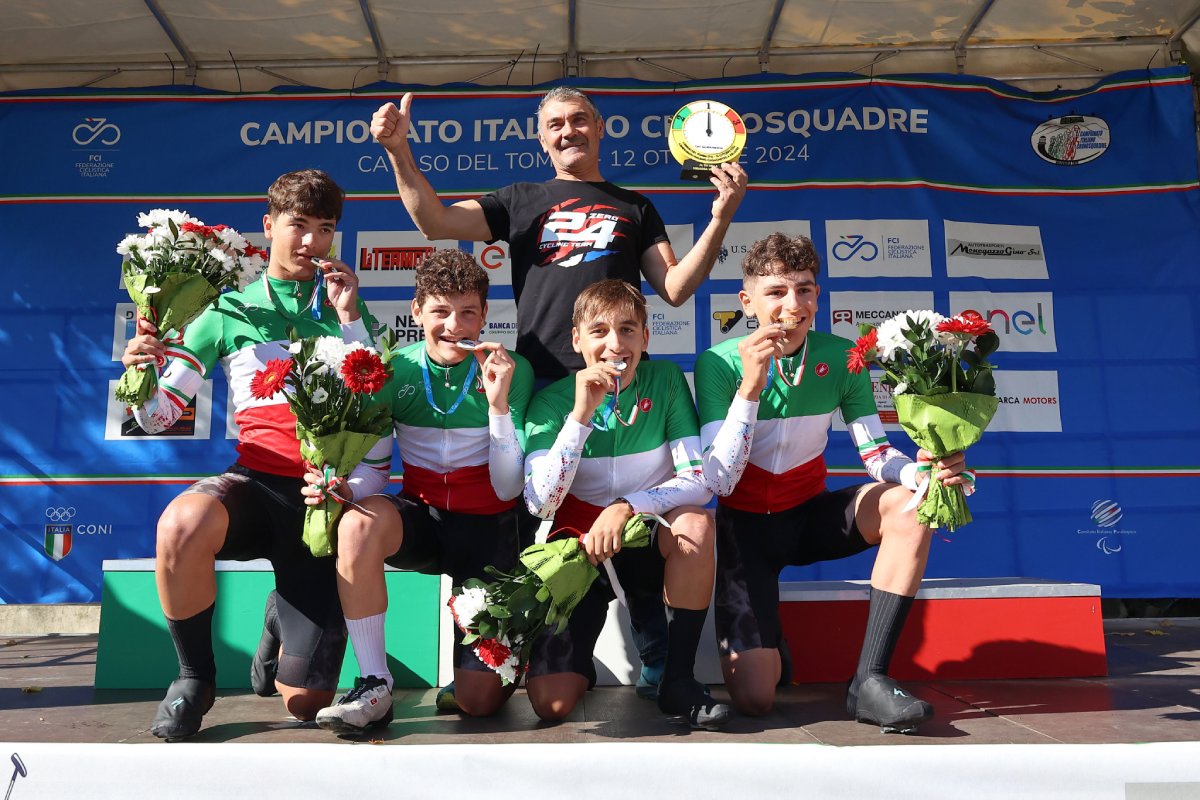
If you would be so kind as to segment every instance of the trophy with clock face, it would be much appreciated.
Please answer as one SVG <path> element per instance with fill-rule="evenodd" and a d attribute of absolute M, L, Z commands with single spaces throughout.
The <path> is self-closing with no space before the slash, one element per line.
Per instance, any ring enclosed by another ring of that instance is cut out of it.
<path fill-rule="evenodd" d="M 707 181 L 711 175 L 711 166 L 737 161 L 745 146 L 747 136 L 744 122 L 737 112 L 719 101 L 697 100 L 684 105 L 673 117 L 668 137 L 670 152 L 682 166 L 681 180 Z"/>

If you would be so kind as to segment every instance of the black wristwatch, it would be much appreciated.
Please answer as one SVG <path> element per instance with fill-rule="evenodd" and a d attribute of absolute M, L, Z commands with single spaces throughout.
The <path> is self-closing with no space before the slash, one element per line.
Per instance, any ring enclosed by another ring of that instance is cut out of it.
<path fill-rule="evenodd" d="M 623 503 L 629 507 L 631 515 L 636 515 L 637 513 L 633 505 L 627 498 L 623 497 L 619 497 L 614 500 L 612 504 Z"/>

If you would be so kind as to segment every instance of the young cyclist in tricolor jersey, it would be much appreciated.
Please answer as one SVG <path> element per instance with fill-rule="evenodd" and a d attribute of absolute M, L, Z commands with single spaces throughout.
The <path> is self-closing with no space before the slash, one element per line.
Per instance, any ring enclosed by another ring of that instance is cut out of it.
<path fill-rule="evenodd" d="M 173 356 L 160 380 L 158 393 L 144 408 L 132 409 L 136 421 L 149 434 L 170 428 L 219 360 L 232 388 L 235 421 L 239 424 L 238 459 L 224 474 L 200 480 L 169 504 L 157 523 L 156 578 L 160 600 L 181 666 L 149 729 L 159 738 L 176 739 L 196 734 L 215 697 L 216 669 L 211 630 L 216 594 L 214 560 L 270 558 L 278 587 L 268 600 L 264 634 L 252 667 L 252 685 L 261 696 L 281 692 L 290 714 L 308 721 L 334 697 L 345 649 L 345 631 L 338 602 L 333 558 L 314 558 L 302 540 L 304 469 L 296 436 L 296 420 L 282 394 L 257 400 L 250 393 L 251 378 L 271 359 L 286 359 L 289 326 L 301 336 L 340 336 L 346 341 L 368 341 L 369 319 L 357 292 L 357 275 L 344 263 L 328 259 L 345 194 L 327 174 L 312 169 L 282 175 L 270 187 L 263 231 L 270 244 L 269 265 L 261 280 L 240 292 L 226 293 L 185 330 L 182 342 L 164 345 L 152 324 L 139 319 L 139 334 L 129 341 L 121 363 L 127 366 Z"/>
<path fill-rule="evenodd" d="M 902 689 L 887 675 L 892 653 L 923 575 L 930 545 L 930 529 L 917 522 L 915 510 L 904 510 L 919 484 L 917 464 L 890 446 L 877 413 L 869 373 L 850 374 L 845 365 L 849 340 L 811 330 L 817 309 L 819 260 L 810 240 L 777 233 L 752 245 L 743 263 L 743 289 L 739 294 L 746 316 L 758 318 L 759 328 L 746 337 L 721 343 L 700 355 L 696 368 L 696 386 L 704 447 L 704 471 L 710 489 L 718 495 L 717 530 L 716 626 L 723 671 L 735 708 L 744 713 L 761 716 L 771 709 L 781 674 L 778 576 L 783 567 L 846 557 L 872 547 L 879 547 L 872 572 L 868 623 L 858 665 L 847 695 L 847 712 L 859 721 L 878 724 L 886 731 L 908 732 L 932 716 L 933 707 Z M 833 414 L 842 416 L 872 482 L 831 492 L 826 489 L 824 453 Z M 934 468 L 933 477 L 951 485 L 974 486 L 961 453 L 945 457 Z M 929 454 L 920 450 L 918 460 L 929 461 Z"/>
<path fill-rule="evenodd" d="M 585 368 L 548 386 L 535 397 L 529 410 L 525 497 L 529 509 L 542 518 L 554 518 L 554 528 L 582 532 L 582 545 L 594 565 L 610 561 L 619 585 L 627 592 L 661 590 L 668 611 L 667 657 L 657 703 L 672 720 L 711 730 L 723 725 L 729 708 L 713 701 L 705 687 L 694 679 L 695 654 L 711 597 L 714 564 L 712 519 L 702 506 L 710 499 L 700 468 L 698 428 L 694 404 L 682 371 L 674 362 L 642 360 L 649 337 L 645 299 L 639 290 L 624 281 L 614 279 L 597 282 L 581 292 L 574 305 L 572 343 L 585 362 Z M 603 573 L 583 598 L 562 634 L 546 634 L 535 644 L 527 680 L 528 694 L 535 711 L 543 720 L 558 721 L 568 715 L 596 679 L 592 653 L 616 588 Z M 628 519 L 641 512 L 663 516 L 670 527 L 659 525 L 649 548 L 621 550 L 621 537 Z"/>
<path fill-rule="evenodd" d="M 391 363 L 395 372 L 381 394 L 391 404 L 395 435 L 402 459 L 403 485 L 400 495 L 382 494 L 391 473 L 392 438 L 381 440 L 338 492 L 363 508 L 347 507 L 337 526 L 338 585 L 349 634 L 361 672 L 354 688 L 316 716 L 319 726 L 338 733 L 359 733 L 392 721 L 392 677 L 386 663 L 384 624 L 388 601 L 384 575 L 385 563 L 400 569 L 449 575 L 457 586 L 468 578 L 488 578 L 483 568 L 490 564 L 504 570 L 514 569 L 519 549 L 519 523 L 529 515 L 518 515 L 517 500 L 523 485 L 523 428 L 534 379 L 528 362 L 497 343 L 479 341 L 486 324 L 488 277 L 472 256 L 458 250 L 438 250 L 417 271 L 412 313 L 425 332 L 424 339 L 401 350 Z M 480 717 L 494 713 L 513 692 L 461 641 L 462 633 L 455 628 L 454 668 L 457 705 L 462 713 Z M 320 491 L 312 485 L 305 490 L 315 503 Z M 320 475 L 309 473 L 309 484 L 320 484 Z"/>

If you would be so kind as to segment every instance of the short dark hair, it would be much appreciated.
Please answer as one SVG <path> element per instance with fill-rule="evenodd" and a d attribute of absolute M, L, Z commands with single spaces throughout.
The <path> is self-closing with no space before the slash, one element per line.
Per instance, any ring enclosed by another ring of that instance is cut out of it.
<path fill-rule="evenodd" d="M 606 313 L 622 314 L 628 313 L 645 327 L 648 317 L 645 297 L 639 289 L 628 282 L 618 279 L 606 279 L 588 286 L 576 299 L 572 319 L 572 326 L 577 327 Z"/>
<path fill-rule="evenodd" d="M 487 301 L 489 280 L 485 270 L 479 265 L 473 256 L 458 249 L 438 249 L 425 258 L 415 272 L 415 300 L 418 306 L 422 306 L 428 297 L 448 297 L 477 294 L 482 304 Z"/>
<path fill-rule="evenodd" d="M 742 263 L 743 279 L 744 283 L 758 277 L 796 272 L 811 271 L 815 280 L 820 271 L 820 259 L 810 238 L 802 235 L 792 237 L 780 232 L 776 232 L 752 244 Z"/>
<path fill-rule="evenodd" d="M 314 169 L 306 169 L 280 175 L 268 189 L 268 214 L 273 219 L 284 213 L 300 216 L 308 216 L 339 221 L 342 217 L 345 192 L 325 171 Z"/>
<path fill-rule="evenodd" d="M 563 102 L 576 101 L 588 108 L 594 120 L 600 119 L 600 113 L 589 97 L 579 89 L 569 86 L 558 86 L 549 90 L 541 99 L 536 111 L 536 116 L 540 127 L 540 115 L 544 107 L 552 102 Z"/>

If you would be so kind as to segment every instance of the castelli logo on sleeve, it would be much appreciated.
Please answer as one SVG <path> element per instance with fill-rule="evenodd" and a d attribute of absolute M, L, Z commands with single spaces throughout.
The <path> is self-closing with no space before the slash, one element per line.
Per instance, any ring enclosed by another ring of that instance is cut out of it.
<path fill-rule="evenodd" d="M 653 406 L 652 399 L 648 398 L 642 398 L 639 404 L 639 408 L 641 412 L 646 413 L 650 412 Z"/>
<path fill-rule="evenodd" d="M 829 371 L 829 367 L 827 363 L 821 362 L 816 367 L 815 371 L 818 377 L 825 377 Z"/>
<path fill-rule="evenodd" d="M 1079 115 L 1066 115 L 1057 118 L 1053 118 L 1039 125 L 1031 135 L 1031 145 L 1039 157 L 1048 162 L 1058 165 L 1072 166 L 1084 164 L 1101 157 L 1110 145 L 1110 130 L 1108 124 L 1099 117 Z"/>

